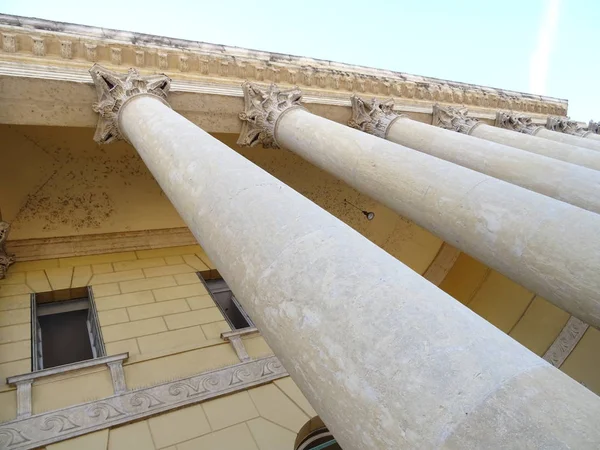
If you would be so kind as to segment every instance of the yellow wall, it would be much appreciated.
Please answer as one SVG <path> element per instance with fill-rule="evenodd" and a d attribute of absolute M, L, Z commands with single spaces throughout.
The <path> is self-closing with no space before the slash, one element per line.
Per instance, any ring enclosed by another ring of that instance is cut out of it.
<path fill-rule="evenodd" d="M 174 209 L 131 146 L 123 142 L 101 147 L 93 143 L 93 129 L 16 126 L 0 125 L 0 161 L 0 204 L 4 220 L 12 223 L 11 240 L 68 236 L 180 227 L 185 226 Z M 436 255 L 442 243 L 440 239 L 348 186 L 344 183 L 287 151 L 261 148 L 241 149 L 234 144 L 238 136 L 223 134 L 217 137 L 272 174 L 344 221 L 419 273 L 423 273 Z M 344 199 L 377 214 L 373 221 L 367 221 L 361 212 L 346 204 Z"/>

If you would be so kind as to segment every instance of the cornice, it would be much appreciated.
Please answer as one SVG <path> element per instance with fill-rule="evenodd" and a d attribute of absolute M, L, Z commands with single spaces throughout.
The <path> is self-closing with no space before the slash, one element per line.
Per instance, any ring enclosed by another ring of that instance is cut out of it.
<path fill-rule="evenodd" d="M 226 81 L 239 86 L 243 80 L 266 83 L 275 83 L 335 93 L 361 93 L 433 103 L 440 102 L 486 108 L 506 109 L 549 115 L 567 115 L 567 101 L 559 99 L 407 74 L 405 73 L 308 58 L 150 35 L 0 14 L 1 60 L 62 67 L 87 69 L 96 62 L 116 70 L 124 70 L 131 67 L 150 72 L 163 72 L 175 79 L 189 80 L 208 79 Z"/>

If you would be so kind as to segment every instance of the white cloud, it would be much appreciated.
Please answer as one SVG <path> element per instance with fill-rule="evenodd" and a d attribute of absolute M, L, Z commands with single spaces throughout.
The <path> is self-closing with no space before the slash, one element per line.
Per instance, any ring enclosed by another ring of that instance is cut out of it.
<path fill-rule="evenodd" d="M 550 59 L 557 31 L 560 5 L 560 0 L 548 0 L 545 5 L 539 30 L 537 44 L 530 58 L 530 81 L 529 88 L 532 93 L 546 95 L 546 85 Z"/>

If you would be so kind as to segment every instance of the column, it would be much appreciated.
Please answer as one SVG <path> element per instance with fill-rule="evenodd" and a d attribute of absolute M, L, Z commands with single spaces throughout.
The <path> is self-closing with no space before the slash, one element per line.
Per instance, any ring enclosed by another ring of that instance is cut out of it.
<path fill-rule="evenodd" d="M 485 448 L 502 442 L 534 447 L 548 445 L 588 449 L 600 440 L 596 417 L 600 416 L 600 399 L 432 285 L 339 220 L 170 109 L 165 101 L 170 83 L 166 76 L 141 77 L 133 70 L 121 77 L 95 65 L 91 71 L 100 100 L 94 107 L 101 115 L 97 137 L 100 143 L 120 138 L 127 139 L 136 149 L 147 166 L 293 378 L 345 450 L 397 448 Z M 247 117 L 254 121 L 273 118 Z"/>
<path fill-rule="evenodd" d="M 449 126 L 463 131 L 458 133 L 412 120 L 393 111 L 393 101 L 381 102 L 375 99 L 368 103 L 353 95 L 351 99 L 353 113 L 349 125 L 399 144 L 491 176 L 594 212 L 600 213 L 600 171 L 590 169 L 500 144 L 468 136 L 475 129 L 483 124 L 472 119 L 463 120 L 461 116 L 454 116 L 439 108 L 434 110 L 434 122 L 447 121 Z"/>
<path fill-rule="evenodd" d="M 245 124 L 237 144 L 279 146 L 290 150 L 440 237 L 447 242 L 590 324 L 600 327 L 600 242 L 597 238 L 600 227 L 600 215 L 385 140 L 309 113 L 300 104 L 301 93 L 297 90 L 280 92 L 274 86 L 265 92 L 253 84 L 244 84 L 246 109 L 241 117 Z M 292 98 L 286 103 L 279 99 L 283 96 Z"/>
<path fill-rule="evenodd" d="M 579 145 L 585 146 L 595 150 L 600 150 L 600 142 L 600 137 L 591 131 L 590 131 L 576 122 L 564 117 L 547 117 L 546 129 L 578 138 L 589 139 L 595 141 L 591 147 L 589 141 L 583 141 L 579 140 L 580 144 Z M 561 136 L 561 138 L 565 138 L 565 136 Z M 574 139 L 573 142 L 577 142 Z"/>
<path fill-rule="evenodd" d="M 534 136 L 534 133 L 543 128 L 532 123 L 531 118 L 520 114 L 513 114 L 502 112 L 497 113 L 495 126 L 491 126 L 481 122 L 477 127 L 461 127 L 460 122 L 472 123 L 476 120 L 467 116 L 468 110 L 446 106 L 434 105 L 434 116 L 436 120 L 433 125 L 459 132 L 466 129 L 469 135 L 545 156 L 597 170 L 600 170 L 600 154 L 593 150 L 562 143 Z M 518 134 L 511 131 L 518 131 Z"/>

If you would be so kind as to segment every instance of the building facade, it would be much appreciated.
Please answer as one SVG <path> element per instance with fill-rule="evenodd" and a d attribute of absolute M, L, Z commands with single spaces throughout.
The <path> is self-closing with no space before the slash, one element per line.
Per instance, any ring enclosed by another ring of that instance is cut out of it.
<path fill-rule="evenodd" d="M 600 137 L 596 123 L 585 126 L 568 119 L 564 100 L 313 59 L 0 14 L 0 449 L 286 449 L 483 448 L 598 448 L 600 312 L 600 244 L 596 241 L 600 223 Z"/>

